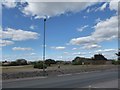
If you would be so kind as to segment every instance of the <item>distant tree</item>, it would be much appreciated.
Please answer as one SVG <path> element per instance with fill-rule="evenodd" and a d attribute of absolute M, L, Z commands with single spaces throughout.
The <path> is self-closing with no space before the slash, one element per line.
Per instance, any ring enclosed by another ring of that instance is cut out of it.
<path fill-rule="evenodd" d="M 64 65 L 68 65 L 72 63 L 70 61 L 66 61 L 65 60 Z"/>
<path fill-rule="evenodd" d="M 120 60 L 114 60 L 113 59 L 112 64 L 116 65 L 120 64 Z"/>
<path fill-rule="evenodd" d="M 18 63 L 16 61 L 12 61 L 9 65 L 10 66 L 18 66 Z"/>
<path fill-rule="evenodd" d="M 27 65 L 27 60 L 23 59 L 17 59 L 16 61 L 17 65 Z"/>
<path fill-rule="evenodd" d="M 37 62 L 35 61 L 30 61 L 29 64 L 31 65 L 33 65 Z"/>
<path fill-rule="evenodd" d="M 44 63 L 42 62 L 44 61 L 40 60 L 36 63 Z"/>
<path fill-rule="evenodd" d="M 64 61 L 60 60 L 58 60 L 57 59 L 56 64 L 64 64 Z"/>
<path fill-rule="evenodd" d="M 42 63 L 44 62 L 37 62 L 34 64 L 34 68 L 42 69 L 45 68 L 46 70 L 47 66 L 48 65 L 44 64 Z"/>
<path fill-rule="evenodd" d="M 120 65 L 120 60 L 118 60 L 118 64 Z"/>
<path fill-rule="evenodd" d="M 46 59 L 45 62 L 46 65 L 50 66 L 52 64 L 56 64 L 56 61 L 52 59 Z"/>
<path fill-rule="evenodd" d="M 95 60 L 106 60 L 108 59 L 103 56 L 105 55 L 100 54 L 95 54 L 94 57 Z"/>
<path fill-rule="evenodd" d="M 80 57 L 75 57 L 73 61 L 79 61 L 80 59 Z"/>
<path fill-rule="evenodd" d="M 80 60 L 84 58 L 76 57 L 74 58 L 76 59 L 72 60 L 72 64 L 75 65 L 82 65 L 82 60 Z"/>

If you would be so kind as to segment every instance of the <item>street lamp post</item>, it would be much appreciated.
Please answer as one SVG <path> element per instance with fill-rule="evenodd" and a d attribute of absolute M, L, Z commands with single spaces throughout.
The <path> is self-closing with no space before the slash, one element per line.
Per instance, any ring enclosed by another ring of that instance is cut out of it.
<path fill-rule="evenodd" d="M 43 44 L 43 75 L 45 75 L 45 50 L 46 44 L 45 46 L 46 36 L 46 25 L 45 27 L 46 23 L 46 19 L 44 19 L 44 31 Z"/>

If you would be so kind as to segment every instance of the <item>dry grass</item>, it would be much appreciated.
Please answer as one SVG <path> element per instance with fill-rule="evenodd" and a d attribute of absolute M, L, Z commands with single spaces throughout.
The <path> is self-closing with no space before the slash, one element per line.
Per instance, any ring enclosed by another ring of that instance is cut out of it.
<path fill-rule="evenodd" d="M 27 71 L 34 70 L 33 66 L 31 65 L 26 65 L 22 66 L 2 66 L 1 68 L 3 73 L 4 72 L 14 72 Z"/>
<path fill-rule="evenodd" d="M 85 69 L 99 68 L 102 69 L 107 68 L 114 67 L 114 65 L 59 65 L 61 66 L 61 70 L 72 70 Z M 2 70 L 2 72 L 17 72 L 30 71 L 39 71 L 37 70 L 41 71 L 43 69 L 34 69 L 32 65 L 25 65 L 23 66 L 8 66 L 0 67 Z M 51 66 L 46 69 L 48 70 L 57 70 L 58 69 L 58 65 L 51 65 Z"/>

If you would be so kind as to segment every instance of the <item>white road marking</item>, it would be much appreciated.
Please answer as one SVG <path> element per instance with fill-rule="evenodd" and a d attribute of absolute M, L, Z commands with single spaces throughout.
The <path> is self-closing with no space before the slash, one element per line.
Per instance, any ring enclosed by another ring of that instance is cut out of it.
<path fill-rule="evenodd" d="M 83 74 L 81 73 L 74 73 L 77 74 Z"/>
<path fill-rule="evenodd" d="M 83 72 L 86 73 L 90 73 L 88 72 Z"/>
<path fill-rule="evenodd" d="M 88 89 L 91 90 L 92 86 L 90 85 L 89 84 Z"/>
<path fill-rule="evenodd" d="M 3 82 L 7 82 L 16 81 L 27 80 L 38 79 L 42 79 L 47 78 L 49 77 L 42 76 L 40 77 L 33 77 L 25 78 L 13 79 L 7 80 L 3 80 Z"/>
<path fill-rule="evenodd" d="M 88 90 L 91 90 L 91 88 L 99 88 L 101 87 L 97 87 L 90 85 L 89 86 L 81 87 L 78 88 L 88 88 Z"/>
<path fill-rule="evenodd" d="M 100 71 L 90 71 L 91 73 L 94 72 L 102 72 Z"/>
<path fill-rule="evenodd" d="M 68 76 L 73 74 L 63 74 L 59 75 L 56 75 L 60 77 L 61 76 Z"/>
<path fill-rule="evenodd" d="M 92 71 L 88 72 L 83 72 L 70 74 L 61 74 L 56 76 L 65 76 L 78 74 L 88 73 L 97 72 L 101 72 L 99 71 Z"/>

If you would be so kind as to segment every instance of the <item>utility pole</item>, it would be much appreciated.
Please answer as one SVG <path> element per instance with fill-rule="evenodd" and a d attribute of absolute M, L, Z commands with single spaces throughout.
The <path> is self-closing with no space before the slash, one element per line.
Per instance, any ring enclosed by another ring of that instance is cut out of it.
<path fill-rule="evenodd" d="M 46 53 L 45 55 L 46 51 L 45 53 L 46 43 L 45 45 L 46 37 L 46 17 L 44 20 L 44 30 L 43 43 L 43 75 L 45 75 L 45 62 L 46 56 L 45 58 Z"/>

